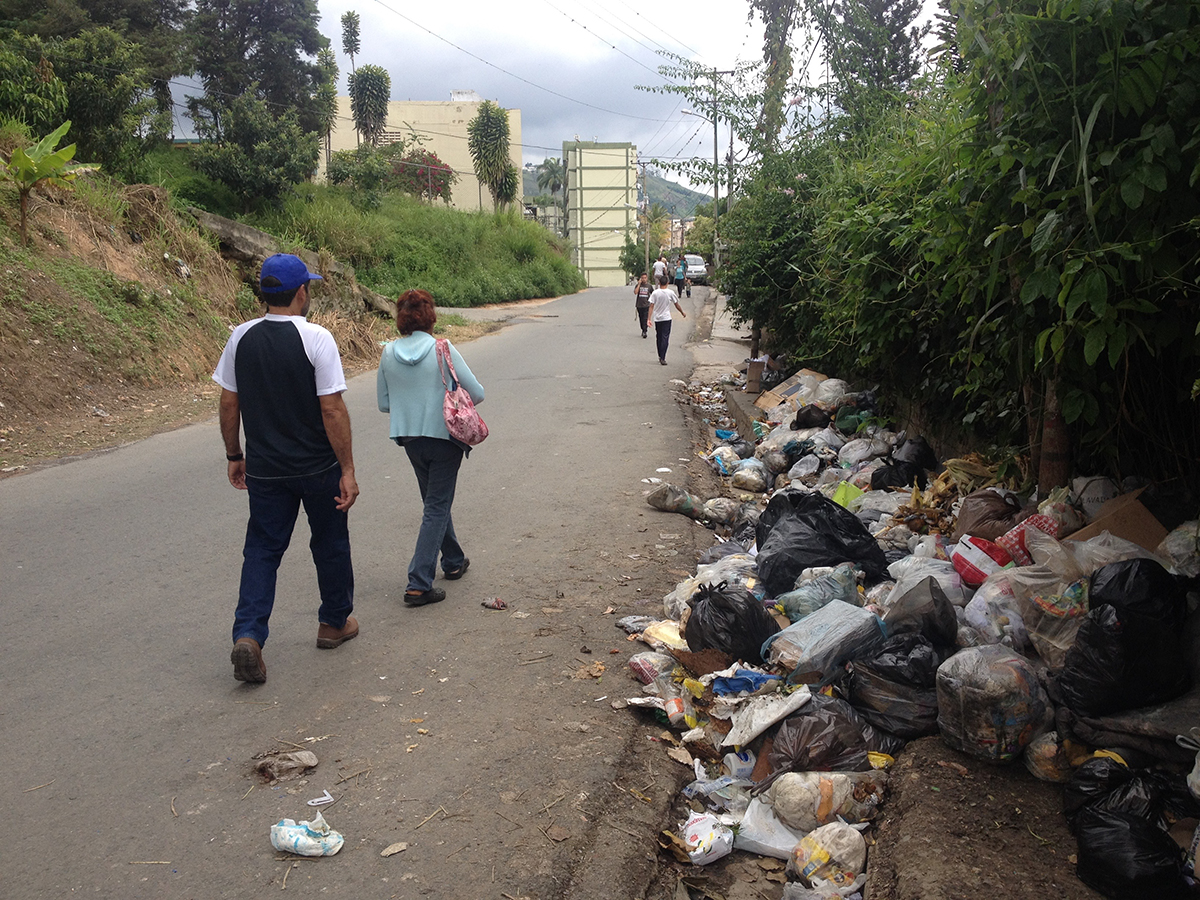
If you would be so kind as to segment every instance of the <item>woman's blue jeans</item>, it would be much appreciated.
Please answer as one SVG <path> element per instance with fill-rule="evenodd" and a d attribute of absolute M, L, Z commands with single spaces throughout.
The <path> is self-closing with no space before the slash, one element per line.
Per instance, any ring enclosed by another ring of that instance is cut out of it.
<path fill-rule="evenodd" d="M 250 515 L 246 535 L 239 596 L 232 638 L 251 637 L 262 647 L 268 636 L 268 621 L 275 601 L 277 570 L 288 545 L 302 504 L 311 529 L 310 549 L 316 568 L 321 602 L 318 614 L 319 622 L 341 629 L 353 608 L 354 581 L 351 560 L 347 512 L 336 510 L 336 498 L 340 492 L 341 467 L 335 466 L 317 475 L 279 479 L 247 479 Z"/>
<path fill-rule="evenodd" d="M 424 506 L 422 519 L 415 549 L 408 571 L 408 591 L 428 591 L 433 585 L 440 550 L 443 571 L 453 571 L 463 566 L 465 556 L 456 538 L 451 516 L 458 472 L 463 458 L 463 449 L 450 440 L 426 437 L 407 439 L 403 445 L 416 475 Z"/>

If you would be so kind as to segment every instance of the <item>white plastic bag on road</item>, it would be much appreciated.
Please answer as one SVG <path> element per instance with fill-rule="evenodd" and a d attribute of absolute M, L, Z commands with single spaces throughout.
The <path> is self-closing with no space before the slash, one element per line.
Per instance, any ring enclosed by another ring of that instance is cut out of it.
<path fill-rule="evenodd" d="M 272 846 L 277 850 L 309 857 L 331 856 L 337 854 L 344 844 L 344 838 L 339 832 L 332 830 L 319 812 L 313 820 L 297 822 L 286 818 L 271 827 L 270 838 Z"/>

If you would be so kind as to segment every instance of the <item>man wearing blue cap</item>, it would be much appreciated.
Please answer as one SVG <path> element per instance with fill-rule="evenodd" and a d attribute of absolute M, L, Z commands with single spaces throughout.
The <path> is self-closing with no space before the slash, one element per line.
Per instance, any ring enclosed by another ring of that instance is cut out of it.
<path fill-rule="evenodd" d="M 334 648 L 357 636 L 359 629 L 353 611 L 353 582 L 347 514 L 359 493 L 354 473 L 349 415 L 342 397 L 346 385 L 338 349 L 330 332 L 305 319 L 310 306 L 309 281 L 322 279 L 293 254 L 277 254 L 266 259 L 260 272 L 260 293 L 268 308 L 266 315 L 239 325 L 228 340 L 212 378 L 221 386 L 220 425 L 228 460 L 228 479 L 235 488 L 249 491 L 249 515 L 231 655 L 235 680 L 264 683 L 266 674 L 262 653 L 275 596 L 277 571 L 302 504 L 312 532 L 310 548 L 317 571 L 320 598 L 317 648 Z M 245 430 L 246 450 L 242 453 L 239 430 Z"/>

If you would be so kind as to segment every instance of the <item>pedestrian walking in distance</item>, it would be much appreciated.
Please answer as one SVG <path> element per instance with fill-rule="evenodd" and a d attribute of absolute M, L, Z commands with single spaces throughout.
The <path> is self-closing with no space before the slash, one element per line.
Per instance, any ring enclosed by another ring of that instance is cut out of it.
<path fill-rule="evenodd" d="M 354 587 L 347 514 L 359 494 L 352 455 L 350 419 L 342 395 L 347 388 L 336 342 L 326 329 L 308 321 L 310 281 L 322 279 L 294 255 L 276 254 L 263 263 L 258 286 L 268 309 L 264 316 L 239 325 L 230 336 L 212 378 L 222 388 L 218 414 L 228 462 L 228 480 L 234 488 L 248 492 L 249 513 L 231 655 L 235 680 L 264 683 L 267 674 L 262 652 L 275 599 L 277 571 L 302 505 L 311 531 L 310 551 L 316 568 L 319 594 L 317 648 L 332 649 L 357 636 L 360 628 L 352 613 Z M 241 448 L 239 431 L 245 430 L 245 453 Z"/>
<path fill-rule="evenodd" d="M 659 287 L 651 294 L 650 299 L 653 309 L 653 320 L 655 328 L 657 349 L 660 365 L 667 366 L 666 357 L 671 330 L 672 318 L 671 307 L 674 306 L 685 319 L 686 315 L 679 303 L 679 297 L 667 287 L 669 282 L 668 277 L 665 273 L 658 278 Z"/>
<path fill-rule="evenodd" d="M 675 269 L 675 283 L 677 296 L 682 298 L 684 291 L 686 276 L 687 266 L 685 257 L 681 254 L 678 259 Z"/>
<path fill-rule="evenodd" d="M 648 318 L 651 305 L 650 300 L 652 289 L 646 273 L 642 273 L 635 287 L 635 306 L 636 314 L 641 330 L 642 339 L 646 339 L 648 332 Z"/>
<path fill-rule="evenodd" d="M 445 590 L 433 586 L 439 554 L 445 579 L 454 580 L 463 577 L 470 564 L 457 539 L 451 516 L 459 467 L 471 447 L 449 436 L 443 406 L 446 390 L 432 332 L 436 319 L 436 309 L 431 295 L 423 290 L 408 290 L 397 300 L 396 323 L 401 336 L 384 347 L 377 375 L 377 398 L 379 411 L 389 413 L 389 437 L 405 450 L 416 477 L 424 508 L 415 549 L 409 565 L 405 604 L 416 607 L 445 600 Z M 450 357 L 460 383 L 476 405 L 483 401 L 485 392 L 457 350 L 447 341 Z"/>

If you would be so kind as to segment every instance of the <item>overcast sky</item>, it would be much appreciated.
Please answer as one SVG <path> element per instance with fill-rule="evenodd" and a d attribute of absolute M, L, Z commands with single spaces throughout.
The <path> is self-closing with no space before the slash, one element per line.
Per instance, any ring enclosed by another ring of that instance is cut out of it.
<path fill-rule="evenodd" d="M 676 8 L 619 0 L 449 0 L 428 5 L 390 0 L 319 0 L 321 32 L 329 38 L 341 68 L 340 92 L 344 94 L 351 61 L 342 52 L 341 15 L 351 9 L 361 18 L 361 50 L 355 62 L 382 65 L 391 75 L 393 100 L 450 100 L 450 90 L 472 90 L 506 108 L 521 109 L 523 161 L 538 163 L 548 156 L 560 157 L 563 140 L 579 139 L 634 143 L 641 158 L 712 157 L 712 126 L 701 118 L 680 113 L 688 104 L 679 97 L 636 90 L 635 85 L 663 85 L 657 67 L 666 61 L 657 51 L 667 50 L 724 70 L 761 56 L 762 22 L 748 23 L 749 5 L 742 0 L 696 0 Z M 719 133 L 722 155 L 729 141 L 724 126 Z"/>

